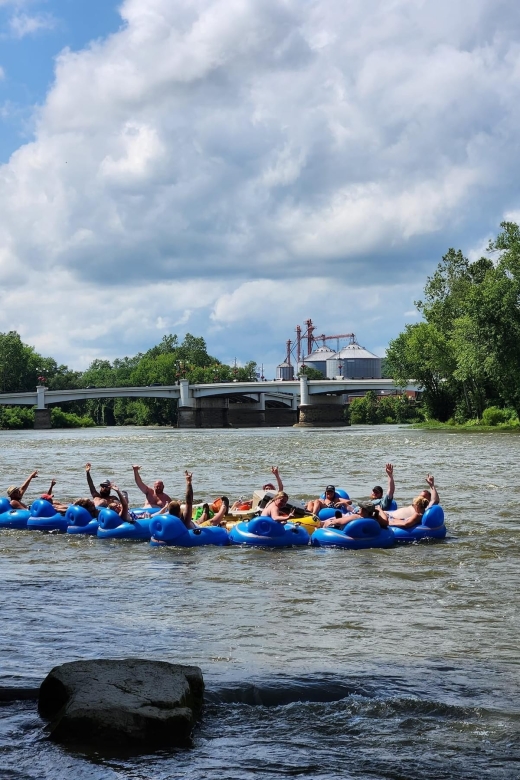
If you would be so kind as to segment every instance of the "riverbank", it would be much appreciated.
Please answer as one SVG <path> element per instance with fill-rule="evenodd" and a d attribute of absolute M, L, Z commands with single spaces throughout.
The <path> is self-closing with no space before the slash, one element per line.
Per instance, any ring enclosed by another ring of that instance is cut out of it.
<path fill-rule="evenodd" d="M 480 422 L 472 420 L 462 424 L 458 424 L 449 422 L 443 423 L 433 420 L 412 424 L 410 427 L 414 429 L 472 433 L 493 432 L 497 433 L 504 432 L 515 432 L 520 433 L 520 424 L 518 421 L 509 423 L 503 423 L 496 425 L 487 425 Z"/>

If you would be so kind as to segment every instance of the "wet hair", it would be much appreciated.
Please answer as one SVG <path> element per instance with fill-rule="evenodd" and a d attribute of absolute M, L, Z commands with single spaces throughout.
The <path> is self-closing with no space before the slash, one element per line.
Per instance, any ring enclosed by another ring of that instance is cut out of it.
<path fill-rule="evenodd" d="M 168 505 L 168 512 L 169 514 L 180 518 L 181 508 L 181 506 L 179 502 L 174 500 L 175 501 L 170 501 Z"/>
<path fill-rule="evenodd" d="M 372 493 L 382 496 L 384 491 L 382 487 L 378 485 L 377 485 L 373 487 L 372 492 Z"/>
<path fill-rule="evenodd" d="M 422 515 L 426 510 L 429 504 L 429 500 L 422 496 L 418 496 L 412 500 L 412 506 L 414 507 L 415 511 Z"/>
<path fill-rule="evenodd" d="M 98 515 L 98 510 L 92 500 L 88 498 L 80 498 L 74 502 L 74 505 L 83 507 L 90 513 L 93 518 L 96 518 Z"/>

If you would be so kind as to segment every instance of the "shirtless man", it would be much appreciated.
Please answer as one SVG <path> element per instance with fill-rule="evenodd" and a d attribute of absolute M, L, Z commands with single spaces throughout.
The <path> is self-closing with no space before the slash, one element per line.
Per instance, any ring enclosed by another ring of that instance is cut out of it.
<path fill-rule="evenodd" d="M 7 491 L 7 495 L 10 499 L 11 507 L 14 509 L 25 509 L 29 508 L 21 501 L 32 480 L 38 476 L 38 472 L 34 471 L 20 487 L 14 486 L 10 486 Z"/>
<path fill-rule="evenodd" d="M 348 509 L 352 504 L 352 500 L 341 498 L 337 492 L 334 485 L 327 485 L 324 499 L 319 498 L 309 501 L 306 505 L 306 509 L 316 516 L 322 508 L 335 508 L 339 509 L 344 508 Z"/>
<path fill-rule="evenodd" d="M 144 483 L 139 473 L 141 466 L 137 465 L 132 466 L 136 484 L 141 491 L 145 494 L 146 498 L 144 505 L 144 508 L 156 507 L 164 508 L 167 504 L 171 502 L 171 498 L 164 492 L 164 483 L 160 480 L 155 481 L 152 488 Z"/>
<path fill-rule="evenodd" d="M 111 483 L 108 479 L 99 484 L 99 491 L 95 488 L 91 474 L 91 464 L 86 462 L 85 468 L 88 486 L 92 497 L 94 501 L 95 506 L 100 508 L 107 507 L 111 496 Z"/>
<path fill-rule="evenodd" d="M 286 523 L 294 517 L 294 510 L 289 511 L 286 507 L 288 496 L 284 491 L 279 491 L 264 509 L 262 509 L 262 517 L 269 517 L 274 520 L 281 523 Z"/>
<path fill-rule="evenodd" d="M 192 521 L 193 505 L 192 473 L 185 471 L 186 487 L 186 492 L 184 510 L 179 501 L 173 500 L 163 507 L 158 514 L 163 515 L 167 515 L 168 514 L 180 518 L 188 530 L 189 529 L 196 529 L 198 526 Z"/>

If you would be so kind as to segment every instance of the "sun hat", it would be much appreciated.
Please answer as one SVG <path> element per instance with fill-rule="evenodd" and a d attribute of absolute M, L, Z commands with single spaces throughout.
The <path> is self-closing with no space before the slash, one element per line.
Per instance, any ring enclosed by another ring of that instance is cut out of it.
<path fill-rule="evenodd" d="M 11 497 L 12 494 L 20 490 L 21 489 L 17 486 L 10 486 L 7 490 L 7 496 L 10 497 Z"/>

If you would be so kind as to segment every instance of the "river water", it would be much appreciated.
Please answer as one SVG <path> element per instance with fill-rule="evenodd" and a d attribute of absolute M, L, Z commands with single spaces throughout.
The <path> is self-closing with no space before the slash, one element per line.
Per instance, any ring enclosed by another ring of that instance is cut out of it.
<path fill-rule="evenodd" d="M 366 497 L 375 483 L 385 484 L 384 462 L 394 462 L 398 502 L 407 502 L 423 488 L 426 472 L 434 473 L 450 530 L 446 542 L 358 552 L 308 548 L 273 550 L 235 548 L 161 549 L 135 543 L 16 531 L 1 532 L 2 614 L 0 686 L 37 686 L 53 665 L 81 658 L 134 656 L 200 664 L 206 679 L 208 703 L 192 749 L 141 756 L 89 755 L 66 750 L 47 741 L 33 701 L 4 704 L 0 711 L 0 777 L 21 780 L 143 780 L 284 778 L 430 780 L 445 778 L 520 778 L 519 629 L 520 437 L 513 434 L 456 433 L 362 426 L 343 429 L 277 429 L 198 431 L 136 428 L 0 432 L 2 489 L 21 482 L 34 468 L 41 474 L 26 494 L 29 500 L 47 490 L 51 476 L 57 476 L 56 498 L 71 499 L 87 494 L 83 465 L 89 459 L 96 483 L 108 477 L 130 492 L 131 505 L 142 505 L 142 497 L 132 481 L 131 463 L 140 463 L 145 481 L 163 478 L 169 495 L 182 498 L 184 468 L 193 471 L 196 499 L 246 496 L 270 478 L 270 465 L 278 464 L 291 499 L 315 496 L 331 481 L 357 498 Z"/>

